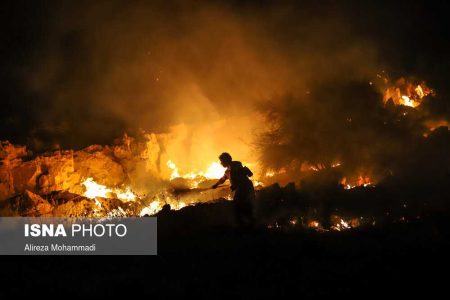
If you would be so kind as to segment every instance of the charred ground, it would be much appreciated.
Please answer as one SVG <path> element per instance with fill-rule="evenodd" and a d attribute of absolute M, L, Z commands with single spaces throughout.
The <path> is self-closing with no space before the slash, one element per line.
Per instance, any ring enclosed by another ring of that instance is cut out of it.
<path fill-rule="evenodd" d="M 289 296 L 291 292 L 302 297 L 367 295 L 376 296 L 396 295 L 403 297 L 417 295 L 431 296 L 442 292 L 447 280 L 445 273 L 449 265 L 448 255 L 450 234 L 448 208 L 439 207 L 417 219 L 417 208 L 405 207 L 392 208 L 390 217 L 382 213 L 389 205 L 389 199 L 402 192 L 385 193 L 379 190 L 342 191 L 341 200 L 353 198 L 355 204 L 348 204 L 344 210 L 362 214 L 368 210 L 381 212 L 376 225 L 369 224 L 345 231 L 318 231 L 306 228 L 299 223 L 295 225 L 289 222 L 295 206 L 297 216 L 307 212 L 311 204 L 309 193 L 298 193 L 290 187 L 284 188 L 273 186 L 257 197 L 259 201 L 268 202 L 266 213 L 279 227 L 260 226 L 256 229 L 243 231 L 234 227 L 229 213 L 232 209 L 232 203 L 224 200 L 216 203 L 202 204 L 177 211 L 163 210 L 158 215 L 158 257 L 103 257 L 99 258 L 77 257 L 68 258 L 18 257 L 3 262 L 4 285 L 17 286 L 10 289 L 6 295 L 35 291 L 36 286 L 45 286 L 48 294 L 67 293 L 78 296 L 112 296 L 121 291 L 126 291 L 130 295 L 137 295 L 171 297 L 194 293 L 201 297 L 272 297 Z M 449 194 L 442 189 L 443 194 L 428 195 L 445 201 Z M 422 196 L 417 192 L 415 200 L 422 204 Z M 380 205 L 380 198 L 387 200 Z M 290 215 L 279 213 L 288 211 Z"/>

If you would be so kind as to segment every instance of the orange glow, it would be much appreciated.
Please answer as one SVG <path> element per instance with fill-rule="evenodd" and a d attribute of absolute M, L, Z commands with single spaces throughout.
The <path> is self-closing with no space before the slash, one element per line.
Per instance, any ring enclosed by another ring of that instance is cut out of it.
<path fill-rule="evenodd" d="M 137 197 L 128 187 L 124 190 L 118 189 L 113 189 L 109 188 L 104 185 L 99 184 L 94 181 L 93 178 L 88 178 L 82 182 L 86 189 L 84 196 L 91 199 L 95 199 L 96 197 L 107 198 L 113 198 L 115 197 L 121 200 L 126 202 L 131 201 L 135 201 Z M 96 201 L 96 203 L 99 207 L 99 202 Z"/>
<path fill-rule="evenodd" d="M 367 176 L 359 175 L 358 178 L 357 178 L 353 180 L 348 180 L 347 177 L 343 177 L 340 182 L 341 185 L 344 186 L 344 189 L 352 189 L 356 187 L 365 187 L 374 186 L 374 185 L 371 179 Z"/>
<path fill-rule="evenodd" d="M 319 222 L 315 220 L 311 220 L 310 222 L 309 220 L 307 227 L 310 228 L 318 228 L 320 227 L 320 223 Z"/>
<path fill-rule="evenodd" d="M 423 98 L 429 95 L 435 95 L 434 91 L 423 83 L 415 85 L 401 77 L 394 85 L 387 88 L 384 92 L 384 103 L 391 99 L 395 105 L 401 105 L 416 108 L 421 105 Z"/>
<path fill-rule="evenodd" d="M 405 95 L 404 95 L 400 98 L 402 99 L 400 103 L 401 105 L 408 106 L 414 108 L 420 105 L 421 104 L 415 101 L 410 99 L 411 98 Z"/>
<path fill-rule="evenodd" d="M 167 163 L 167 165 L 172 171 L 170 178 L 172 180 L 176 178 L 193 179 L 197 178 L 198 177 L 203 177 L 209 179 L 217 179 L 221 178 L 224 174 L 226 168 L 222 167 L 219 162 L 212 162 L 209 166 L 206 171 L 191 172 L 181 175 L 180 174 L 177 167 L 176 166 L 170 159 Z"/>

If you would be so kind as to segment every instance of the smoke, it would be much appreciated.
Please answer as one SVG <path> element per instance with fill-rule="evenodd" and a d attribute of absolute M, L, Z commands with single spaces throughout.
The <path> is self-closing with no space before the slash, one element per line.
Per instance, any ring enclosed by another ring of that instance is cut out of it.
<path fill-rule="evenodd" d="M 203 169 L 223 151 L 228 151 L 237 159 L 252 163 L 258 160 L 265 169 L 279 169 L 286 166 L 297 168 L 305 161 L 326 163 L 343 159 L 349 167 L 383 165 L 384 161 L 397 157 L 410 137 L 418 132 L 415 128 L 405 135 L 395 134 L 404 127 L 386 130 L 387 114 L 380 109 L 380 94 L 367 83 L 384 67 L 379 55 L 380 43 L 356 25 L 363 23 L 354 9 L 332 2 L 319 6 L 306 3 L 172 1 L 136 2 L 126 1 L 60 2 L 47 10 L 46 19 L 40 21 L 38 43 L 31 49 L 30 62 L 21 72 L 25 90 L 35 103 L 33 114 L 36 119 L 28 128 L 29 145 L 40 151 L 53 147 L 80 148 L 93 143 L 107 144 L 124 132 L 135 134 L 141 130 L 153 133 L 168 133 L 172 137 L 164 148 L 168 157 L 184 170 Z"/>
<path fill-rule="evenodd" d="M 370 74 L 374 69 L 374 49 L 363 39 L 354 35 L 342 18 L 325 16 L 312 19 L 306 12 L 293 11 L 290 5 L 270 5 L 237 10 L 235 6 L 220 3 L 210 4 L 179 1 L 168 5 L 165 1 L 151 4 L 138 2 L 109 1 L 94 3 L 90 2 L 64 3 L 52 9 L 43 30 L 45 37 L 34 53 L 32 62 L 26 73 L 27 87 L 42 104 L 40 128 L 62 132 L 59 136 L 73 136 L 68 146 L 103 140 L 119 131 L 140 128 L 156 132 L 166 131 L 169 126 L 181 123 L 202 124 L 218 119 L 251 114 L 260 101 L 280 94 L 304 92 L 310 83 L 335 77 L 356 78 Z"/>
<path fill-rule="evenodd" d="M 206 124 L 210 122 L 245 115 L 250 112 L 255 99 L 282 88 L 284 75 L 282 69 L 272 58 L 277 55 L 267 44 L 264 37 L 259 37 L 242 18 L 236 16 L 228 9 L 214 5 L 195 5 L 191 7 L 180 2 L 171 5 L 139 3 L 112 2 L 62 5 L 48 23 L 48 38 L 39 49 L 34 62 L 27 75 L 28 86 L 41 101 L 47 104 L 42 110 L 41 128 L 61 133 L 58 137 L 72 135 L 74 140 L 64 141 L 69 147 L 102 141 L 124 131 L 134 131 L 139 128 L 154 132 L 166 132 L 170 126 L 180 124 Z"/>

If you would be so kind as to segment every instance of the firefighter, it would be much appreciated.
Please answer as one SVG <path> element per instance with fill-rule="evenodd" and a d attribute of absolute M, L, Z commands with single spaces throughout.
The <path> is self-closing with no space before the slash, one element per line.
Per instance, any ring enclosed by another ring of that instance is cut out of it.
<path fill-rule="evenodd" d="M 249 168 L 243 166 L 241 162 L 237 161 L 233 161 L 231 155 L 225 152 L 220 155 L 219 158 L 222 165 L 226 170 L 224 176 L 215 183 L 212 187 L 214 189 L 229 179 L 231 184 L 231 190 L 234 191 L 234 196 L 233 201 L 237 223 L 242 227 L 254 226 L 254 216 L 253 205 L 255 197 L 255 193 L 252 181 L 248 178 L 253 175 Z"/>

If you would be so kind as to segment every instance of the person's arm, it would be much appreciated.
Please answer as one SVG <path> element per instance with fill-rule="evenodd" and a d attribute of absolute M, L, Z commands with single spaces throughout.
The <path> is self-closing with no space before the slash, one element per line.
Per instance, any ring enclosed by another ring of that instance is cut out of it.
<path fill-rule="evenodd" d="M 228 178 L 227 174 L 226 174 L 216 182 L 212 187 L 213 189 L 217 188 L 217 187 L 225 182 Z"/>

